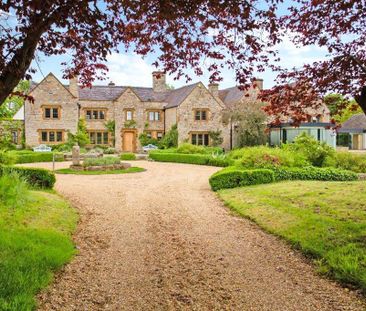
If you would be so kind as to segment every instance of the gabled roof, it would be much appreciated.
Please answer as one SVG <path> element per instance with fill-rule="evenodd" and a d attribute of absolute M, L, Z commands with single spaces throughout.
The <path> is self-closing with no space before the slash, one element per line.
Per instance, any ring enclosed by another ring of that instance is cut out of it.
<path fill-rule="evenodd" d="M 166 102 L 169 104 L 165 107 L 167 108 L 173 108 L 179 106 L 187 97 L 196 87 L 199 83 L 199 82 L 194 84 L 186 86 L 173 90 L 172 89 L 166 98 Z"/>
<path fill-rule="evenodd" d="M 360 113 L 352 116 L 346 121 L 342 124 L 342 127 L 337 131 L 340 132 L 364 132 L 362 131 L 366 130 L 366 117 L 364 113 Z"/>
<path fill-rule="evenodd" d="M 47 78 L 51 76 L 52 77 L 61 85 L 65 88 L 65 89 L 71 96 L 75 98 L 75 97 L 70 91 L 68 86 L 66 86 L 63 84 L 61 82 L 51 71 L 47 76 L 44 77 L 41 82 L 38 83 L 32 82 L 30 86 L 30 94 L 42 84 Z"/>
<path fill-rule="evenodd" d="M 245 92 L 240 90 L 237 86 L 225 89 L 219 91 L 219 96 L 220 98 L 228 107 L 233 104 L 236 103 L 242 99 L 245 94 Z"/>

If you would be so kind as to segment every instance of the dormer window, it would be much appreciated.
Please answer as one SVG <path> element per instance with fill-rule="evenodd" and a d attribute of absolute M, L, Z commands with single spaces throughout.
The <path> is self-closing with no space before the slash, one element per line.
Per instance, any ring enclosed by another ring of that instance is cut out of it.
<path fill-rule="evenodd" d="M 61 108 L 58 106 L 44 106 L 42 107 L 43 111 L 43 118 L 46 119 L 52 120 L 56 120 L 60 119 L 61 113 Z"/>

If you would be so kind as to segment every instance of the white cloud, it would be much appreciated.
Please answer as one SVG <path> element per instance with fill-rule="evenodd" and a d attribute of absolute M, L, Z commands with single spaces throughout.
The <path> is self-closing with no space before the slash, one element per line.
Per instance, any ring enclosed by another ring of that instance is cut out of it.
<path fill-rule="evenodd" d="M 114 82 L 116 85 L 135 86 L 142 86 L 151 87 L 152 83 L 152 77 L 151 75 L 154 70 L 153 66 L 150 65 L 144 60 L 139 56 L 133 53 L 126 54 L 122 54 L 112 53 L 107 59 L 107 64 L 109 71 L 107 74 L 107 83 L 110 81 Z"/>

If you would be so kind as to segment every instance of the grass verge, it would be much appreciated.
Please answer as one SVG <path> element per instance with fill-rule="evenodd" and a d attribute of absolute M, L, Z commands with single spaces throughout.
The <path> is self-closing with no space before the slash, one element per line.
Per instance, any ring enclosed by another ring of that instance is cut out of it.
<path fill-rule="evenodd" d="M 327 275 L 343 283 L 356 286 L 366 294 L 366 182 L 330 182 L 308 181 L 293 181 L 272 184 L 252 186 L 243 188 L 220 190 L 218 194 L 228 206 L 240 215 L 249 218 L 267 231 L 282 237 L 304 253 L 314 258 L 319 272 Z"/>
<path fill-rule="evenodd" d="M 75 249 L 71 237 L 76 225 L 78 217 L 76 211 L 69 206 L 62 198 L 51 192 L 29 191 L 21 205 L 16 202 L 0 202 L 0 310 L 34 310 L 37 306 L 34 298 L 38 291 L 47 286 L 52 279 L 54 271 L 61 268 L 64 264 L 70 260 L 75 253 Z"/>
<path fill-rule="evenodd" d="M 120 170 L 116 170 L 96 171 L 79 171 L 68 168 L 56 170 L 55 173 L 60 174 L 65 174 L 84 175 L 95 175 L 114 174 L 121 174 L 134 173 L 141 172 L 145 171 L 145 169 L 138 167 L 130 167 L 130 168 Z"/>

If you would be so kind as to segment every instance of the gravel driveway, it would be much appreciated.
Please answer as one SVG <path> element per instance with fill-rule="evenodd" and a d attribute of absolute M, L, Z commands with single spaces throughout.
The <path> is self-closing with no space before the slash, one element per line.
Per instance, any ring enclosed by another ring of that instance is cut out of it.
<path fill-rule="evenodd" d="M 210 167 L 140 161 L 136 165 L 146 168 L 146 172 L 133 174 L 88 176 L 57 175 L 56 189 L 80 210 L 81 222 L 75 238 L 79 253 L 70 264 L 66 266 L 46 292 L 39 296 L 40 310 L 261 310 L 298 310 L 365 310 L 364 301 L 354 293 L 318 276 L 311 265 L 300 255 L 289 248 L 284 242 L 264 232 L 247 220 L 233 216 L 209 189 L 208 177 L 218 169 Z M 37 165 L 50 168 L 50 163 Z M 67 164 L 56 163 L 59 167 Z"/>

